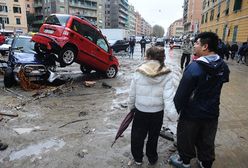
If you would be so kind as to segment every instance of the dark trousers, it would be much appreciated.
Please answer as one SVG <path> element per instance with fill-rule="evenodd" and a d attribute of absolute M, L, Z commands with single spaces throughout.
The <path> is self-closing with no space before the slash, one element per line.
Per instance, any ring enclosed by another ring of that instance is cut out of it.
<path fill-rule="evenodd" d="M 134 46 L 130 46 L 130 54 L 133 59 L 134 50 Z M 130 57 L 130 56 L 129 55 L 129 57 Z"/>
<path fill-rule="evenodd" d="M 187 54 L 183 53 L 181 59 L 181 69 L 185 68 L 189 63 L 190 61 L 190 54 Z M 186 58 L 186 63 L 185 61 Z"/>
<path fill-rule="evenodd" d="M 148 135 L 148 139 L 146 145 L 146 154 L 150 163 L 152 163 L 156 162 L 158 158 L 157 149 L 158 140 L 163 121 L 163 116 L 164 112 L 162 111 L 154 113 L 149 113 L 141 112 L 136 109 L 131 132 L 131 151 L 135 161 L 140 162 L 142 161 L 143 156 L 143 152 L 144 142 L 147 135 Z"/>
<path fill-rule="evenodd" d="M 141 57 L 144 57 L 145 55 L 146 47 L 144 46 L 145 47 L 141 47 Z"/>
<path fill-rule="evenodd" d="M 182 159 L 184 163 L 188 164 L 192 158 L 197 157 L 201 161 L 202 161 L 204 168 L 211 168 L 212 164 L 215 159 L 215 147 L 214 143 L 217 130 L 218 121 L 217 119 L 211 120 L 202 120 L 194 121 L 180 118 L 178 122 L 177 129 L 177 146 L 179 154 Z"/>

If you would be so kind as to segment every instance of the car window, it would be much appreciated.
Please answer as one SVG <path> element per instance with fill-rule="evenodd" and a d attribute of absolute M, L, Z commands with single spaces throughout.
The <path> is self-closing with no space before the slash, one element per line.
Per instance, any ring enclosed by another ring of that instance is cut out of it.
<path fill-rule="evenodd" d="M 45 21 L 46 24 L 51 24 L 56 25 L 65 26 L 70 17 L 71 16 L 67 16 L 61 15 L 62 16 L 58 15 L 52 15 L 48 17 Z"/>
<path fill-rule="evenodd" d="M 12 46 L 13 49 L 15 49 L 15 51 L 20 52 L 31 53 L 35 53 L 34 48 L 34 42 L 31 41 L 31 38 L 16 38 L 14 41 L 13 45 Z"/>
<path fill-rule="evenodd" d="M 98 46 L 107 52 L 108 52 L 108 47 L 107 43 L 103 38 L 99 38 L 98 40 L 97 38 L 97 46 Z"/>
<path fill-rule="evenodd" d="M 86 38 L 93 42 L 94 42 L 95 35 L 94 33 L 94 29 L 86 25 L 81 23 L 78 21 L 74 19 L 71 26 L 71 29 L 77 32 Z"/>

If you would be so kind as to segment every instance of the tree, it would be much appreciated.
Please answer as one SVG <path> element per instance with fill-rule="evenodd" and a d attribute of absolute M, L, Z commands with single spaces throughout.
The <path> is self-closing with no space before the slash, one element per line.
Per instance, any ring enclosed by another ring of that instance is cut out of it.
<path fill-rule="evenodd" d="M 153 28 L 153 35 L 157 37 L 162 37 L 164 34 L 164 28 L 163 27 L 158 25 L 154 25 Z"/>

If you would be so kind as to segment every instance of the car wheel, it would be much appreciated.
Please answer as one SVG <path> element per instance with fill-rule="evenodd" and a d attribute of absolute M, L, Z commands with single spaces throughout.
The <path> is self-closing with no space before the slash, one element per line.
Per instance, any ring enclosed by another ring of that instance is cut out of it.
<path fill-rule="evenodd" d="M 76 57 L 77 52 L 76 51 L 74 48 L 70 47 L 66 47 L 64 48 L 63 48 L 61 52 L 59 57 L 62 64 L 67 65 L 71 65 L 74 61 Z"/>
<path fill-rule="evenodd" d="M 14 76 L 14 74 L 12 68 L 8 67 L 10 68 L 8 68 L 5 70 L 4 79 L 4 86 L 8 88 L 12 87 L 16 82 Z"/>
<path fill-rule="evenodd" d="M 6 51 L 1 51 L 1 55 L 4 56 L 6 55 Z"/>
<path fill-rule="evenodd" d="M 112 78 L 116 77 L 118 71 L 116 67 L 116 66 L 113 65 L 111 66 L 107 69 L 106 74 L 107 78 Z"/>
<path fill-rule="evenodd" d="M 92 72 L 91 71 L 93 70 L 88 67 L 84 65 L 80 65 L 80 69 L 84 74 L 88 74 Z"/>
<path fill-rule="evenodd" d="M 47 52 L 41 49 L 41 44 L 37 43 L 35 43 L 34 47 L 34 51 L 35 50 L 37 54 L 44 54 Z"/>

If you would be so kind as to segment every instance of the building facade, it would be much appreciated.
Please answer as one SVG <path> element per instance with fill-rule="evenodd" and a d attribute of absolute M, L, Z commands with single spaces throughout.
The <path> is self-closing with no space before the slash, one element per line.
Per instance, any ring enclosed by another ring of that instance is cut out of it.
<path fill-rule="evenodd" d="M 105 4 L 105 27 L 108 28 L 113 28 L 128 29 L 128 6 L 129 8 L 128 0 L 107 0 Z"/>
<path fill-rule="evenodd" d="M 183 19 L 184 33 L 187 34 L 191 33 L 195 34 L 199 32 L 200 31 L 199 28 L 201 17 L 202 8 L 201 7 L 202 5 L 201 0 L 184 0 L 183 11 Z"/>
<path fill-rule="evenodd" d="M 225 42 L 232 42 L 230 43 L 236 42 L 240 43 L 244 42 L 248 40 L 248 0 L 215 0 L 209 1 L 203 0 L 202 9 L 203 9 L 201 23 L 201 31 L 211 31 L 217 33 L 220 39 L 221 39 Z"/>
<path fill-rule="evenodd" d="M 134 6 L 130 5 L 129 5 L 128 20 L 128 26 L 129 34 L 133 36 L 136 35 L 136 31 L 135 33 L 136 27 L 136 22 L 135 11 Z"/>
<path fill-rule="evenodd" d="M 26 4 L 26 13 L 29 14 L 34 14 L 34 0 L 25 0 L 26 2 L 25 6 Z"/>
<path fill-rule="evenodd" d="M 1 31 L 12 31 L 16 33 L 27 33 L 27 26 L 26 11 L 25 0 L 0 0 L 0 26 Z"/>
<path fill-rule="evenodd" d="M 177 38 L 181 37 L 184 33 L 184 29 L 183 20 L 182 18 L 180 19 L 179 19 L 173 22 L 169 27 L 167 31 L 166 39 L 167 38 Z"/>

